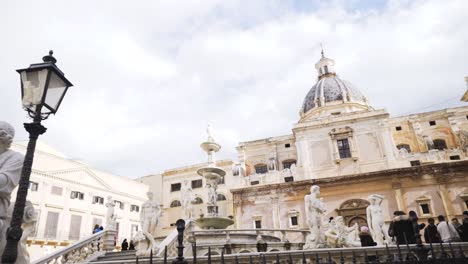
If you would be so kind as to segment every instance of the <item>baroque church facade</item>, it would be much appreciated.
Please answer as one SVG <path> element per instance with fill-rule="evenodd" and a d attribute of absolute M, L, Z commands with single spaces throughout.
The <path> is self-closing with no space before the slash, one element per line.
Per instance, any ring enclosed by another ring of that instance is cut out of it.
<path fill-rule="evenodd" d="M 323 55 L 315 66 L 318 76 L 316 83 L 307 94 L 302 105 L 298 122 L 292 127 L 292 134 L 239 143 L 237 147 L 238 161 L 220 161 L 219 166 L 228 171 L 220 187 L 222 195 L 219 204 L 224 215 L 232 217 L 235 221 L 234 228 L 307 229 L 304 208 L 304 196 L 309 193 L 310 186 L 317 183 L 321 188 L 321 196 L 328 207 L 326 217 L 344 216 L 347 225 L 367 225 L 365 210 L 369 203 L 366 197 L 375 193 L 385 196 L 383 205 L 385 220 L 391 222 L 393 211 L 400 210 L 404 211 L 415 210 L 424 219 L 442 214 L 451 217 L 461 216 L 462 212 L 468 209 L 468 107 L 453 108 L 392 118 L 384 109 L 374 109 L 364 95 L 350 82 L 342 79 L 336 73 L 334 60 Z M 206 164 L 198 164 L 143 177 L 136 180 L 150 186 L 159 196 L 164 213 L 158 233 L 163 237 L 172 230 L 175 221 L 184 215 L 180 204 L 181 196 L 180 185 L 189 182 L 197 199 L 194 213 L 195 217 L 203 213 L 203 203 L 207 196 L 204 180 L 195 171 Z"/>

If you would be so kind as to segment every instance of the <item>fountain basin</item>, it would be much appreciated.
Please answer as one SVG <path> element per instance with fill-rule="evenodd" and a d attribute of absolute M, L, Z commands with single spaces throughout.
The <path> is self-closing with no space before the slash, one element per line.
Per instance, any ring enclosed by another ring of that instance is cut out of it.
<path fill-rule="evenodd" d="M 234 220 L 230 219 L 231 218 L 219 217 L 203 217 L 201 218 L 195 220 L 195 221 L 198 226 L 203 229 L 225 229 L 229 226 L 233 224 L 234 224 Z"/>
<path fill-rule="evenodd" d="M 203 150 L 207 152 L 218 152 L 220 150 L 221 146 L 218 144 L 217 143 L 208 141 L 209 142 L 204 142 L 200 145 Z"/>
<path fill-rule="evenodd" d="M 204 167 L 197 170 L 197 174 L 206 178 L 207 179 L 218 179 L 221 177 L 225 176 L 226 172 L 222 169 L 218 167 L 214 166 L 206 166 L 208 167 Z"/>

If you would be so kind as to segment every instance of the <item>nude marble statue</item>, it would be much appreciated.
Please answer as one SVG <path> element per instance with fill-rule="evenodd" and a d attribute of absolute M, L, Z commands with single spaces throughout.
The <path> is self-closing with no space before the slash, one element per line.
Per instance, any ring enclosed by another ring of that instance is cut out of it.
<path fill-rule="evenodd" d="M 310 189 L 311 194 L 304 196 L 305 204 L 305 208 L 307 223 L 309 226 L 310 234 L 306 242 L 305 248 L 309 249 L 314 248 L 318 248 L 324 241 L 323 233 L 322 228 L 322 221 L 323 215 L 326 211 L 326 207 L 321 198 L 317 198 L 320 193 L 320 187 L 316 185 L 312 185 Z"/>
<path fill-rule="evenodd" d="M 381 206 L 384 197 L 377 194 L 373 194 L 368 197 L 368 200 L 370 203 L 366 210 L 368 224 L 369 226 L 369 230 L 372 236 L 374 241 L 379 245 L 385 245 L 390 241 L 387 235 L 387 231 L 385 227 L 385 224 Z"/>
<path fill-rule="evenodd" d="M 19 182 L 24 159 L 23 155 L 14 151 L 10 150 L 11 145 L 15 134 L 14 128 L 7 122 L 0 121 L 0 234 L 4 235 L 8 226 L 7 219 L 7 213 L 10 203 L 11 194 Z"/>

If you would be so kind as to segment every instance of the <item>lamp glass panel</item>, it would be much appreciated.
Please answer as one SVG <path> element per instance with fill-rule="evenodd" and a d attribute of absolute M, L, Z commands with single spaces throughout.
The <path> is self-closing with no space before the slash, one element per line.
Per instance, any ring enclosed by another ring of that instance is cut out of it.
<path fill-rule="evenodd" d="M 64 92 L 65 92 L 67 87 L 65 82 L 59 77 L 58 77 L 56 73 L 52 71 L 51 73 L 51 77 L 50 77 L 48 90 L 46 96 L 45 103 L 56 111 L 59 105 L 57 104 L 59 104 Z"/>
<path fill-rule="evenodd" d="M 24 108 L 28 108 L 35 111 L 35 105 L 41 105 L 48 71 L 46 68 L 41 70 L 33 71 L 24 71 L 20 74 L 23 87 L 23 94 L 22 103 Z"/>

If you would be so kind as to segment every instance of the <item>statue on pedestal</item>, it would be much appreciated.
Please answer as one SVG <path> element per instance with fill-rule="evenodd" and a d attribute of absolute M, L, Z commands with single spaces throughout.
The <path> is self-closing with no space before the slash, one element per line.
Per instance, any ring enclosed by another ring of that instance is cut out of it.
<path fill-rule="evenodd" d="M 104 205 L 107 207 L 106 224 L 106 229 L 112 230 L 116 230 L 116 224 L 117 216 L 115 213 L 115 202 L 110 195 L 107 199 L 108 199 L 106 204 Z"/>
<path fill-rule="evenodd" d="M 152 191 L 147 193 L 148 200 L 142 206 L 140 215 L 141 231 L 138 232 L 132 240 L 135 241 L 136 251 L 136 256 L 149 256 L 152 249 L 153 250 L 153 254 L 157 254 L 156 249 L 156 243 L 154 239 L 156 235 L 156 229 L 160 218 L 162 214 L 162 211 L 158 202 L 153 199 L 153 195 Z"/>
<path fill-rule="evenodd" d="M 306 240 L 306 244 L 304 245 L 304 249 L 310 249 L 317 248 L 323 245 L 324 239 L 322 228 L 322 221 L 323 215 L 326 211 L 326 207 L 321 198 L 319 200 L 318 196 L 320 193 L 320 187 L 316 185 L 312 185 L 310 189 L 311 194 L 304 196 L 305 204 L 305 208 L 307 223 L 309 226 L 310 234 Z"/>
<path fill-rule="evenodd" d="M 193 219 L 193 207 L 192 203 L 193 199 L 192 189 L 189 183 L 189 181 L 185 180 L 184 179 L 181 192 L 181 196 L 182 206 L 184 213 L 184 219 L 189 220 L 189 219 Z"/>
<path fill-rule="evenodd" d="M 381 204 L 384 197 L 381 195 L 373 194 L 368 197 L 368 200 L 370 203 L 366 210 L 369 229 L 374 241 L 379 245 L 383 245 L 388 244 L 390 240 L 387 235 L 387 231 L 385 227 L 385 224 L 382 212 Z"/>
<path fill-rule="evenodd" d="M 10 205 L 10 201 L 11 193 L 19 183 L 24 157 L 23 155 L 14 151 L 10 150 L 11 145 L 15 134 L 14 128 L 8 123 L 0 121 L 0 235 L 2 239 L 0 239 L 0 249 L 4 248 L 6 241 L 6 231 L 9 225 L 7 218 L 7 212 Z"/>
<path fill-rule="evenodd" d="M 361 243 L 359 237 L 359 232 L 357 223 L 350 227 L 347 227 L 344 222 L 343 216 L 338 216 L 330 222 L 330 227 L 325 233 L 326 240 L 328 245 L 333 248 L 354 247 L 361 247 Z"/>

